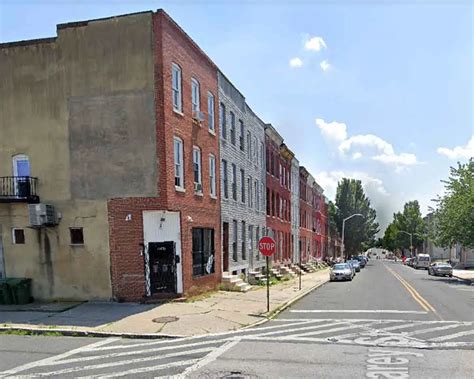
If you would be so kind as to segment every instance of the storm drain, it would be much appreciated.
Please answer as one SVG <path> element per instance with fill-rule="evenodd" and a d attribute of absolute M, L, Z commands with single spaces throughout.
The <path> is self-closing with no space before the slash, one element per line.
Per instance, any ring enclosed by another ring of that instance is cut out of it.
<path fill-rule="evenodd" d="M 162 317 L 154 318 L 152 321 L 156 323 L 167 323 L 174 322 L 179 320 L 179 318 L 174 316 L 166 316 Z"/>

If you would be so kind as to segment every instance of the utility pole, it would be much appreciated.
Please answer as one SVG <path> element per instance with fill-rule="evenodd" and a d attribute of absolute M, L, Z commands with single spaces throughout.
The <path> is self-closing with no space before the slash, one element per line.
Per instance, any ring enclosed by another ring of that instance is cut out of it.
<path fill-rule="evenodd" d="M 345 222 L 350 219 L 356 216 L 364 217 L 363 216 L 363 215 L 359 213 L 355 213 L 357 214 L 352 214 L 352 215 L 343 219 L 342 230 L 342 241 L 341 254 L 341 258 L 344 259 L 344 250 L 345 244 L 344 246 L 345 228 Z"/>

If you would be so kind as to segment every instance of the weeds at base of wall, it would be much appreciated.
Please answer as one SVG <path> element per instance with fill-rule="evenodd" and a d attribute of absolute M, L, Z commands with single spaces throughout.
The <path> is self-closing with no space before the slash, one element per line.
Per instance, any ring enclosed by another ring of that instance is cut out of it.
<path fill-rule="evenodd" d="M 64 336 L 64 334 L 59 332 L 42 332 L 40 333 L 32 331 L 20 330 L 6 330 L 4 331 L 0 331 L 0 335 L 6 335 L 27 336 L 36 336 L 55 337 L 59 337 Z"/>

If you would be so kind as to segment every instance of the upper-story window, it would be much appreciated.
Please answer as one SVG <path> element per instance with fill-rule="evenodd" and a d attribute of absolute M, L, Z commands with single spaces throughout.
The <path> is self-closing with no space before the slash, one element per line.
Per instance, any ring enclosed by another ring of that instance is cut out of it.
<path fill-rule="evenodd" d="M 248 159 L 251 159 L 252 157 L 251 135 L 250 131 L 247 131 L 247 142 L 246 140 L 247 148 L 247 155 Z"/>
<path fill-rule="evenodd" d="M 226 122 L 226 109 L 224 104 L 220 102 L 219 107 L 219 125 L 221 133 L 221 137 L 224 139 L 228 138 L 227 137 Z"/>
<path fill-rule="evenodd" d="M 230 136 L 231 142 L 234 146 L 236 143 L 236 131 L 235 118 L 235 114 L 231 111 L 229 112 L 230 116 Z"/>
<path fill-rule="evenodd" d="M 214 97 L 212 93 L 208 92 L 208 117 L 209 131 L 213 133 L 215 133 L 215 117 L 214 108 L 215 106 Z"/>
<path fill-rule="evenodd" d="M 193 169 L 194 175 L 195 191 L 198 192 L 202 192 L 202 188 L 201 163 L 201 151 L 198 147 L 194 146 L 193 149 Z"/>
<path fill-rule="evenodd" d="M 200 109 L 200 87 L 199 83 L 196 79 L 192 78 L 191 82 L 192 108 L 193 112 L 195 111 L 199 111 Z"/>
<path fill-rule="evenodd" d="M 264 167 L 265 164 L 264 157 L 265 152 L 263 151 L 265 150 L 264 147 L 264 143 L 262 142 L 260 142 L 260 157 L 261 167 Z M 268 169 L 267 170 L 268 172 Z"/>
<path fill-rule="evenodd" d="M 222 160 L 222 184 L 223 197 L 226 199 L 228 198 L 228 177 L 227 162 L 226 160 Z"/>
<path fill-rule="evenodd" d="M 232 164 L 232 179 L 231 177 L 232 183 L 231 182 L 232 189 L 232 196 L 233 200 L 237 200 L 237 169 L 235 164 Z"/>
<path fill-rule="evenodd" d="M 184 189 L 184 181 L 183 158 L 183 142 L 180 138 L 174 137 L 174 157 L 175 179 L 175 186 L 180 189 Z"/>
<path fill-rule="evenodd" d="M 242 203 L 245 203 L 245 172 L 242 168 L 240 171 L 241 175 L 241 199 Z"/>
<path fill-rule="evenodd" d="M 244 135 L 244 125 L 242 120 L 239 120 L 240 131 L 240 135 L 239 140 L 240 150 L 243 151 L 245 150 Z"/>
<path fill-rule="evenodd" d="M 216 159 L 214 155 L 210 153 L 209 158 L 209 169 L 210 189 L 210 195 L 213 197 L 217 196 L 216 195 Z"/>
<path fill-rule="evenodd" d="M 253 139 L 253 155 L 252 160 L 253 158 L 254 163 L 258 165 L 258 141 L 256 136 L 254 136 Z"/>
<path fill-rule="evenodd" d="M 177 65 L 173 63 L 172 66 L 172 80 L 173 102 L 173 108 L 175 111 L 182 112 L 182 79 L 181 68 Z"/>

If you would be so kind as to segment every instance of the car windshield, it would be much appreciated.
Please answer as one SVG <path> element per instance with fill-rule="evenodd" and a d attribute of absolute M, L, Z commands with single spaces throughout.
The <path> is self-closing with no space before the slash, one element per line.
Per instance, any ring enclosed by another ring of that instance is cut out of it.
<path fill-rule="evenodd" d="M 418 257 L 418 261 L 428 261 L 431 259 L 428 257 Z"/>
<path fill-rule="evenodd" d="M 334 267 L 335 270 L 342 270 L 349 269 L 349 268 L 348 264 L 336 264 Z"/>
<path fill-rule="evenodd" d="M 450 268 L 452 267 L 448 264 L 444 263 L 440 263 L 436 264 L 436 267 L 441 268 Z"/>

